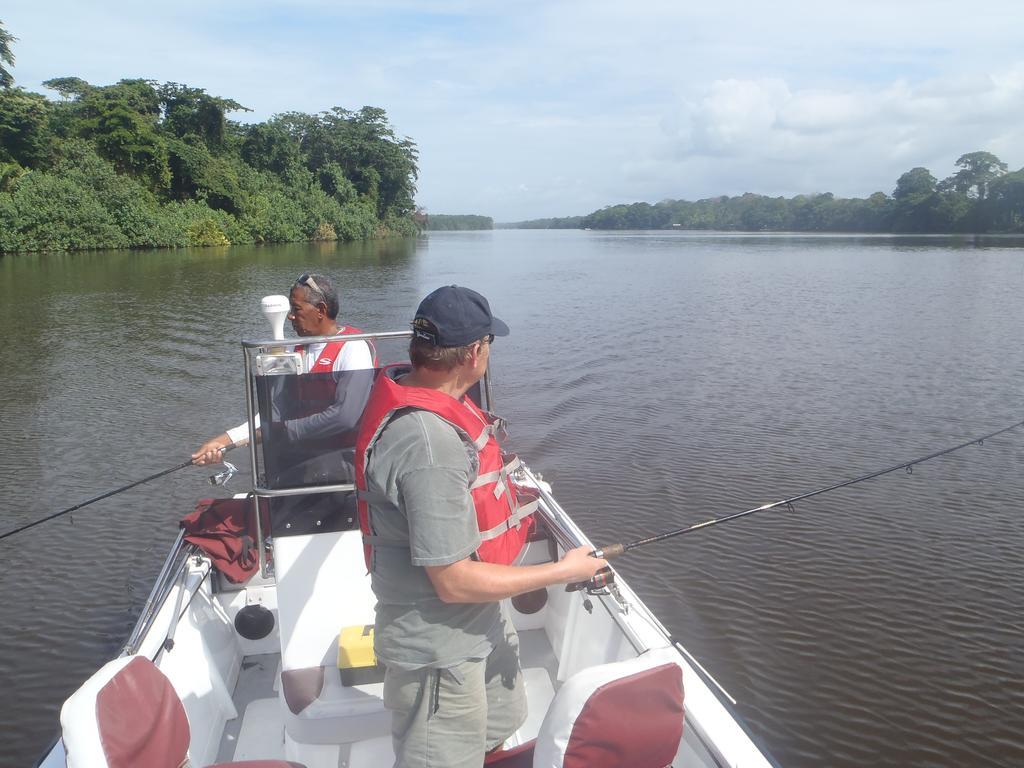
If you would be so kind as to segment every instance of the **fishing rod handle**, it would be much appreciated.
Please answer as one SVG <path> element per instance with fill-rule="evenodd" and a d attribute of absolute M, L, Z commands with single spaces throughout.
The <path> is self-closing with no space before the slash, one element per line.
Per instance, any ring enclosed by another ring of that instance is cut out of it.
<path fill-rule="evenodd" d="M 605 567 L 600 570 L 588 581 L 566 584 L 565 592 L 574 592 L 584 590 L 599 590 L 614 582 L 614 575 L 612 571 L 609 567 Z"/>
<path fill-rule="evenodd" d="M 216 449 L 221 460 L 222 460 L 225 454 L 239 447 L 245 446 L 249 444 L 248 438 L 244 438 L 238 442 L 232 442 L 220 447 Z"/>
<path fill-rule="evenodd" d="M 579 591 L 584 589 L 591 590 L 601 589 L 614 581 L 614 576 L 610 568 L 606 567 L 598 571 L 592 579 L 588 581 L 569 584 L 566 588 L 567 592 Z M 619 557 L 625 552 L 626 546 L 621 543 L 617 543 L 598 548 L 591 552 L 589 556 L 608 560 Z"/>
<path fill-rule="evenodd" d="M 223 446 L 220 446 L 215 449 L 218 455 L 218 459 L 223 459 L 224 455 L 238 447 L 248 444 L 248 439 L 244 439 L 246 440 L 235 443 L 234 441 Z M 200 466 L 196 459 L 192 459 L 183 466 L 193 465 Z"/>
<path fill-rule="evenodd" d="M 595 549 L 591 554 L 592 556 L 608 560 L 619 557 L 624 554 L 626 548 L 624 544 L 620 543 L 616 543 Z"/>

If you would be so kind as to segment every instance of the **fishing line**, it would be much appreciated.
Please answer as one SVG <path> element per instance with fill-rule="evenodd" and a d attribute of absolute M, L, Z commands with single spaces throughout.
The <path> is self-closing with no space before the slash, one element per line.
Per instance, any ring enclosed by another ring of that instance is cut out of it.
<path fill-rule="evenodd" d="M 194 461 L 190 459 L 177 465 L 115 489 L 101 494 L 68 508 L 31 522 L 0 535 L 1 540 L 22 532 L 48 521 L 73 512 L 94 503 L 184 468 L 193 465 Z M 220 485 L 224 484 L 237 470 L 227 462 L 223 462 L 228 469 L 210 478 L 211 484 Z M 228 446 L 222 449 L 222 454 L 228 450 L 234 446 Z"/>
<path fill-rule="evenodd" d="M 1009 426 L 945 449 L 847 480 L 743 511 L 708 520 L 677 529 L 625 543 L 617 543 L 595 549 L 591 555 L 608 560 L 618 557 L 633 549 L 683 535 L 782 506 L 791 507 L 796 502 L 817 496 L 872 479 L 903 469 L 912 474 L 914 466 L 973 445 L 982 445 L 985 440 L 1015 429 L 1024 425 L 1023 420 Z M 609 582 L 610 570 L 604 569 L 590 582 L 583 582 L 567 585 L 567 591 L 573 591 L 584 589 L 598 589 Z"/>

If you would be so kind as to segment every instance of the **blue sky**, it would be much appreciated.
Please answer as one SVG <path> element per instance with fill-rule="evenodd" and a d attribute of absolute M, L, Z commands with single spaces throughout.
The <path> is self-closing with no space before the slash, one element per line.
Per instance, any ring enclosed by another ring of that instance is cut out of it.
<path fill-rule="evenodd" d="M 353 2 L 314 0 L 287 3 L 247 0 L 82 2 L 78 0 L 7 0 L 0 18 L 15 37 L 16 84 L 34 91 L 50 77 L 74 75 L 100 85 L 130 76 L 187 83 L 253 108 L 235 119 L 263 120 L 275 113 L 371 105 L 385 108 L 397 132 L 416 140 L 420 153 L 419 203 L 433 213 L 480 213 L 502 221 L 585 213 L 608 204 L 753 192 L 783 196 L 828 191 L 847 197 L 892 190 L 900 173 L 922 164 L 942 179 L 960 154 L 980 149 L 994 152 L 1014 170 L 1024 165 L 1024 51 L 1018 34 L 1024 14 L 1017 2 L 964 3 L 945 0 L 717 2 L 569 0 L 506 2 L 447 0 Z"/>

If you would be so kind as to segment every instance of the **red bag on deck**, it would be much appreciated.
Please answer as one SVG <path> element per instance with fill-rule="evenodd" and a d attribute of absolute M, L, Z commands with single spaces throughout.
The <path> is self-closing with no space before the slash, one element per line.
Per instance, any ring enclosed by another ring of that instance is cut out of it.
<path fill-rule="evenodd" d="M 182 519 L 180 525 L 186 531 L 185 541 L 195 544 L 210 557 L 213 565 L 233 583 L 246 582 L 258 570 L 258 556 L 252 499 L 219 498 L 215 499 L 201 499 L 193 512 Z"/>

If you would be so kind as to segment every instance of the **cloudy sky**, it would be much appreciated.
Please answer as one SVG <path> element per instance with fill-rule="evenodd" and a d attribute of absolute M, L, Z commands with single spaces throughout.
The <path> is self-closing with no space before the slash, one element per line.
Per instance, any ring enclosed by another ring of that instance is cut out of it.
<path fill-rule="evenodd" d="M 74 75 L 100 85 L 128 77 L 183 82 L 238 101 L 254 110 L 236 119 L 263 120 L 277 112 L 371 105 L 385 108 L 398 134 L 411 136 L 421 151 L 418 202 L 434 213 L 479 213 L 504 221 L 587 213 L 608 204 L 755 192 L 777 196 L 829 191 L 845 197 L 892 191 L 900 173 L 922 164 L 940 178 L 950 174 L 957 156 L 980 148 L 994 152 L 1014 170 L 1024 165 L 1024 47 L 1019 36 L 1024 10 L 1018 1 L 910 0 L 804 1 L 570 0 L 301 0 L 289 3 L 258 0 L 113 0 L 6 0 L 0 18 L 15 37 L 16 84 L 34 91 L 50 77 Z"/>

